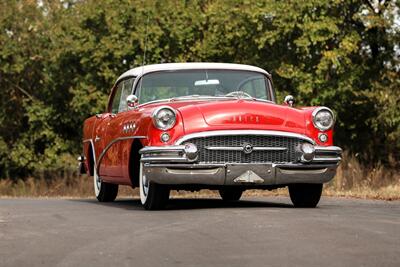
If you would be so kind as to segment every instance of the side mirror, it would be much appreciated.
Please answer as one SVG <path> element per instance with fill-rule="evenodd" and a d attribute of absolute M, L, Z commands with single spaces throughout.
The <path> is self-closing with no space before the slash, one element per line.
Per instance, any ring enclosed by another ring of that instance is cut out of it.
<path fill-rule="evenodd" d="M 284 103 L 289 106 L 292 107 L 294 104 L 295 100 L 293 96 L 291 95 L 287 95 L 284 100 Z"/>
<path fill-rule="evenodd" d="M 131 95 L 127 96 L 126 102 L 127 102 L 128 109 L 131 109 L 136 107 L 138 103 L 138 97 L 135 95 Z"/>

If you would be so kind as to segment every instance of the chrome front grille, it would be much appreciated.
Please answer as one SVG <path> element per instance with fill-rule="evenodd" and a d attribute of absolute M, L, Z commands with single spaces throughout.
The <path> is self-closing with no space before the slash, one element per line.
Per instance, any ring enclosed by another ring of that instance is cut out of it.
<path fill-rule="evenodd" d="M 185 143 L 193 143 L 197 146 L 199 153 L 199 162 L 206 163 L 282 163 L 295 162 L 297 161 L 296 148 L 299 144 L 306 141 L 294 137 L 280 136 L 239 135 L 228 135 L 226 136 L 218 136 L 198 137 L 187 140 Z M 253 147 L 260 147 L 287 148 L 286 150 L 258 151 L 254 150 L 250 153 L 247 154 L 242 151 L 226 150 L 220 150 L 206 149 L 212 147 L 231 147 L 240 148 L 246 146 L 244 145 L 249 144 Z"/>

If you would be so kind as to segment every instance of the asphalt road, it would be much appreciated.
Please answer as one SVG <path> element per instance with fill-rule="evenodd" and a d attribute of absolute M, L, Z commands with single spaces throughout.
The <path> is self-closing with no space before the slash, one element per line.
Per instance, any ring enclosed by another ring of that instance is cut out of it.
<path fill-rule="evenodd" d="M 110 204 L 102 204 L 90 199 L 0 199 L 0 266 L 265 266 L 400 266 L 400 201 L 393 202 L 324 198 L 317 209 L 293 209 L 288 198 L 265 197 L 254 199 L 246 199 L 237 203 L 225 204 L 217 199 L 172 200 L 166 211 L 143 211 L 138 200 L 122 199 Z"/>

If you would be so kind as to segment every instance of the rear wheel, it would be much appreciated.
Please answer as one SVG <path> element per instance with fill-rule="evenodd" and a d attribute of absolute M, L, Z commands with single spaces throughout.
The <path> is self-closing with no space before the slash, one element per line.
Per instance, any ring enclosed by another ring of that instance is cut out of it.
<path fill-rule="evenodd" d="M 315 208 L 317 205 L 320 199 L 322 192 L 323 185 L 321 184 L 293 184 L 289 185 L 289 192 L 291 200 L 295 207 L 311 208 Z"/>
<path fill-rule="evenodd" d="M 101 179 L 97 173 L 96 166 L 94 166 L 93 177 L 94 189 L 96 197 L 97 198 L 99 202 L 111 202 L 115 200 L 117 196 L 118 192 L 118 185 L 116 184 L 112 184 L 101 181 Z"/>
<path fill-rule="evenodd" d="M 242 189 L 230 188 L 228 189 L 223 189 L 219 190 L 219 193 L 221 197 L 224 201 L 237 201 L 241 198 L 243 191 Z"/>
<path fill-rule="evenodd" d="M 141 162 L 140 166 L 139 181 L 140 192 L 140 196 L 141 202 L 146 210 L 159 210 L 165 208 L 169 198 L 170 190 L 163 185 L 148 181 L 143 173 L 143 165 Z"/>

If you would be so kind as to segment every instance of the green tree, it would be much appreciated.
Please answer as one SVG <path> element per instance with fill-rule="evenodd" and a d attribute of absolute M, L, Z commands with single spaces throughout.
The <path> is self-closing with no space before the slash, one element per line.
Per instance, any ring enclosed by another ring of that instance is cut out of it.
<path fill-rule="evenodd" d="M 358 154 L 367 162 L 379 161 L 398 167 L 400 146 L 399 41 L 399 1 L 346 0 L 278 1 L 269 0 L 261 1 L 195 0 L 189 1 L 95 0 L 69 1 L 0 0 L 0 91 L 0 177 L 24 177 L 42 170 L 57 170 L 66 165 L 66 161 L 81 151 L 81 129 L 84 119 L 96 113 L 104 111 L 110 89 L 118 76 L 125 71 L 142 64 L 146 47 L 146 63 L 199 61 L 232 62 L 257 65 L 272 72 L 280 102 L 287 93 L 294 94 L 299 105 L 327 105 L 337 112 L 336 143 Z"/>

